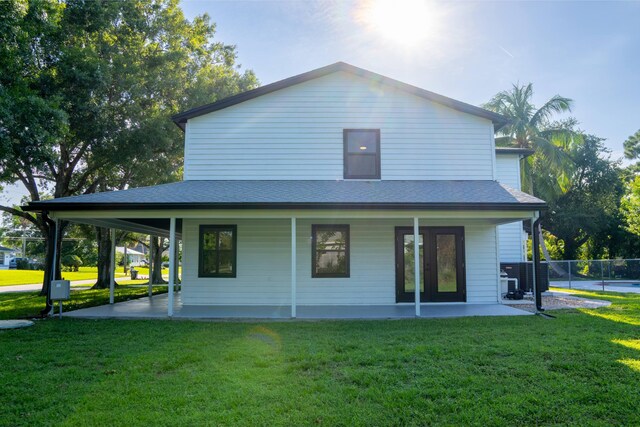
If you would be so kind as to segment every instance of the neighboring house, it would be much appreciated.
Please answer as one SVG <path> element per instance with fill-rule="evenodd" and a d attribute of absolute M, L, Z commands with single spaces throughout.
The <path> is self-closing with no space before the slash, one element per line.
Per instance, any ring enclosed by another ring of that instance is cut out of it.
<path fill-rule="evenodd" d="M 523 259 L 522 220 L 536 219 L 546 203 L 519 190 L 518 161 L 525 153 L 496 150 L 493 133 L 507 122 L 503 116 L 349 65 L 337 63 L 176 115 L 173 120 L 185 133 L 184 182 L 30 203 L 26 210 L 47 210 L 54 218 L 182 239 L 183 257 L 181 300 L 184 305 L 290 305 L 293 318 L 299 305 L 391 305 L 419 301 L 429 304 L 450 303 L 494 304 L 501 301 L 498 266 L 501 259 Z M 170 292 L 169 315 L 173 306 Z"/>
<path fill-rule="evenodd" d="M 15 257 L 15 251 L 12 249 L 6 247 L 0 246 L 0 269 L 5 269 L 9 267 L 9 263 L 10 259 Z"/>
<path fill-rule="evenodd" d="M 127 261 L 128 259 L 127 265 L 132 266 L 140 266 L 144 264 L 143 260 L 146 260 L 146 255 L 143 253 L 131 248 L 127 248 L 126 255 L 127 253 Z M 116 247 L 116 252 L 120 253 L 124 255 L 125 251 L 124 252 L 124 247 Z"/>

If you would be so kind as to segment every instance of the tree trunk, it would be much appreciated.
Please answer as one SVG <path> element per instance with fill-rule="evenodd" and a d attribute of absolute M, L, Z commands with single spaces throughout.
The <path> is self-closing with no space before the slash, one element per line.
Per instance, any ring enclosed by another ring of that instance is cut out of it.
<path fill-rule="evenodd" d="M 123 253 L 124 251 L 123 262 L 124 274 L 126 275 L 128 271 L 128 260 L 127 249 L 127 245 L 126 240 L 123 245 Z"/>
<path fill-rule="evenodd" d="M 60 260 L 61 256 L 60 251 L 62 242 L 62 238 L 64 234 L 64 229 L 68 223 L 67 222 L 59 221 L 56 233 L 54 234 L 54 222 L 48 218 L 43 218 L 47 228 L 49 232 L 43 233 L 45 246 L 45 266 L 43 284 L 39 296 L 47 296 L 45 307 L 41 312 L 42 315 L 48 315 L 52 309 L 52 304 L 48 297 L 49 293 L 50 283 L 53 280 L 61 280 L 61 275 Z M 56 238 L 57 233 L 57 245 L 56 256 L 54 260 L 54 241 Z M 56 267 L 55 269 L 56 273 L 54 278 L 52 275 L 52 267 L 55 263 Z"/>
<path fill-rule="evenodd" d="M 162 257 L 164 238 L 152 237 L 151 238 L 150 250 L 153 251 L 153 271 L 152 284 L 164 284 L 168 283 L 162 278 Z"/>
<path fill-rule="evenodd" d="M 578 248 L 574 241 L 571 237 L 570 237 L 562 239 L 564 242 L 564 249 L 563 256 L 564 260 L 574 260 L 576 259 L 576 255 Z"/>
<path fill-rule="evenodd" d="M 98 277 L 96 282 L 91 289 L 105 289 L 110 287 L 111 277 L 111 249 L 112 245 L 110 231 L 108 228 L 96 227 L 97 240 L 98 244 L 98 259 L 97 263 Z"/>

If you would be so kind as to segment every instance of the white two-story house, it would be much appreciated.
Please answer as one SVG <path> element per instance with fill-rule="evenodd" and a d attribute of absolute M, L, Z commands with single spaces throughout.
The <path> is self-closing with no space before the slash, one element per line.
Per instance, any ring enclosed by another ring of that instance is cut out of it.
<path fill-rule="evenodd" d="M 182 242 L 183 260 L 180 303 L 185 306 L 259 306 L 284 308 L 292 318 L 306 308 L 371 306 L 407 306 L 419 314 L 435 303 L 495 304 L 501 300 L 499 261 L 524 260 L 522 220 L 535 219 L 546 203 L 519 190 L 519 160 L 526 152 L 495 148 L 494 131 L 507 123 L 503 116 L 341 62 L 206 105 L 172 117 L 185 134 L 184 181 L 177 183 L 44 201 L 31 204 L 27 209 L 48 211 L 55 218 L 169 237 Z M 168 313 L 172 314 L 174 299 L 170 292 Z"/>

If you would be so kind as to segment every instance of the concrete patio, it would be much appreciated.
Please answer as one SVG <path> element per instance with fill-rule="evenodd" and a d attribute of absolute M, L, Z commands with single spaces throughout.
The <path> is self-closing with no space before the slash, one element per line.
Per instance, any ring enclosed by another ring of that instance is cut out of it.
<path fill-rule="evenodd" d="M 179 292 L 175 295 L 173 319 L 290 319 L 291 307 L 287 305 L 276 306 L 228 305 L 206 306 L 182 305 Z M 411 304 L 383 305 L 376 306 L 366 305 L 335 306 L 319 305 L 309 306 L 301 305 L 297 306 L 297 319 L 392 319 L 415 318 L 415 305 Z M 167 318 L 168 294 L 163 294 L 114 304 L 88 308 L 62 313 L 64 317 L 81 318 L 160 319 Z M 511 316 L 532 315 L 528 312 L 501 304 L 421 304 L 421 318 L 445 318 L 483 316 Z"/>

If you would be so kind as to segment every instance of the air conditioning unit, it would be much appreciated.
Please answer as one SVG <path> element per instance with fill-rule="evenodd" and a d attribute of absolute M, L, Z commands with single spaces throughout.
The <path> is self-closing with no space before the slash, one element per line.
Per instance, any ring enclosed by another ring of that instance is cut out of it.
<path fill-rule="evenodd" d="M 525 292 L 533 292 L 533 262 L 517 262 L 515 263 L 501 263 L 500 267 L 502 271 L 506 272 L 508 277 L 518 279 L 518 285 L 519 289 Z M 540 264 L 538 275 L 538 282 L 540 285 L 540 292 L 544 292 L 548 290 L 549 286 L 548 271 L 548 265 L 546 262 Z"/>

